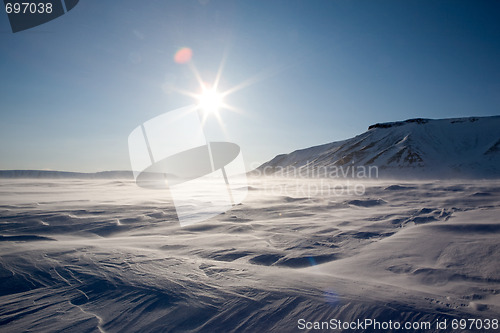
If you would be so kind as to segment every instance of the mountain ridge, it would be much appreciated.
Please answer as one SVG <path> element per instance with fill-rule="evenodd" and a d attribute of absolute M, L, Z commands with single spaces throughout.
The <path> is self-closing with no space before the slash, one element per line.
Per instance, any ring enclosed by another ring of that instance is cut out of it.
<path fill-rule="evenodd" d="M 500 120 L 500 116 L 490 116 L 488 117 L 474 117 L 439 119 L 416 118 L 400 121 L 374 124 L 369 126 L 367 131 L 352 138 L 294 151 L 288 154 L 280 154 L 257 168 L 253 174 L 294 176 L 292 175 L 308 176 L 317 169 L 356 168 L 373 166 L 379 169 L 381 178 L 399 177 L 422 178 L 500 178 Z"/>
<path fill-rule="evenodd" d="M 133 175 L 132 171 L 104 171 L 91 173 L 47 170 L 0 170 L 0 179 L 37 179 L 41 178 L 44 179 L 133 179 Z"/>

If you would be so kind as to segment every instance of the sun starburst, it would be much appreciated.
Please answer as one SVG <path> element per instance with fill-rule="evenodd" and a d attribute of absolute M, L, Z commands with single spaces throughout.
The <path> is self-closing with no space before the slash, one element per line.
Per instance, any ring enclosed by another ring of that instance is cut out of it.
<path fill-rule="evenodd" d="M 206 83 L 201 76 L 190 57 L 188 61 L 184 63 L 189 66 L 200 87 L 198 93 L 179 89 L 173 87 L 169 87 L 169 91 L 175 91 L 179 93 L 190 97 L 196 100 L 196 107 L 201 113 L 202 121 L 204 124 L 209 116 L 214 116 L 223 130 L 225 131 L 220 112 L 223 110 L 227 110 L 241 114 L 245 113 L 240 109 L 231 105 L 224 101 L 224 98 L 231 94 L 265 79 L 270 76 L 273 76 L 283 69 L 266 70 L 220 93 L 218 89 L 224 67 L 227 54 L 224 55 L 217 72 L 215 79 L 212 84 Z"/>
<path fill-rule="evenodd" d="M 224 105 L 222 94 L 218 93 L 215 89 L 208 89 L 204 88 L 202 93 L 198 97 L 198 106 L 204 114 L 208 115 L 211 114 L 218 113 L 219 109 Z"/>

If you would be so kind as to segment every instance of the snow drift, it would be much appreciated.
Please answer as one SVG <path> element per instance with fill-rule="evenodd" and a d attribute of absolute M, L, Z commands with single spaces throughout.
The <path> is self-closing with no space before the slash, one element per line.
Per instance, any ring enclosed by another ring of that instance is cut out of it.
<path fill-rule="evenodd" d="M 302 332 L 300 323 L 375 319 L 381 322 L 431 324 L 432 328 L 418 331 L 433 332 L 452 332 L 451 321 L 461 319 L 492 320 L 500 315 L 500 249 L 499 244 L 500 185 L 498 181 L 460 181 L 416 182 L 373 181 L 365 183 L 366 190 L 363 195 L 322 194 L 313 196 L 281 195 L 268 190 L 290 185 L 290 179 L 253 179 L 247 200 L 231 210 L 202 223 L 183 228 L 179 227 L 173 204 L 166 192 L 138 188 L 132 180 L 30 179 L 0 179 L 0 330 L 7 332 L 35 331 L 44 332 Z M 447 330 L 435 329 L 436 321 L 449 323 Z M 374 332 L 369 326 L 353 332 Z"/>

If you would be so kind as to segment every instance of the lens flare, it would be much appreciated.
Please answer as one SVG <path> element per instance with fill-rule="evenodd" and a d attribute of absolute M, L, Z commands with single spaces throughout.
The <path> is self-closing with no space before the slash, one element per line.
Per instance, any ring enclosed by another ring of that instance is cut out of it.
<path fill-rule="evenodd" d="M 192 51 L 190 48 L 186 47 L 179 49 L 174 56 L 174 61 L 179 64 L 184 64 L 188 63 L 191 60 L 192 56 Z"/>
<path fill-rule="evenodd" d="M 339 295 L 332 289 L 330 289 L 325 291 L 324 295 L 326 303 L 333 307 L 335 307 L 339 306 L 341 300 Z"/>

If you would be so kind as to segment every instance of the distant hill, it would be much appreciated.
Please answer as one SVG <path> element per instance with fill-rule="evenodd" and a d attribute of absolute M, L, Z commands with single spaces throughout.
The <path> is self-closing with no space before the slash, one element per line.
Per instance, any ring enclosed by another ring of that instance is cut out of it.
<path fill-rule="evenodd" d="M 360 169 L 377 168 L 379 177 L 440 178 L 500 178 L 500 116 L 491 116 L 432 120 L 421 118 L 395 122 L 374 124 L 370 126 L 366 132 L 350 139 L 295 151 L 291 153 L 279 155 L 257 168 L 253 174 L 283 174 L 288 176 L 299 175 L 316 175 L 327 172 L 331 175 L 334 170 L 339 176 L 353 177 Z"/>
<path fill-rule="evenodd" d="M 83 179 L 133 179 L 133 175 L 132 171 L 107 171 L 92 173 L 69 172 L 59 171 L 31 170 L 0 170 L 0 178 L 27 178 L 46 179 Z"/>

